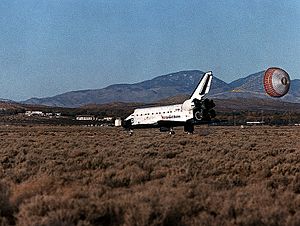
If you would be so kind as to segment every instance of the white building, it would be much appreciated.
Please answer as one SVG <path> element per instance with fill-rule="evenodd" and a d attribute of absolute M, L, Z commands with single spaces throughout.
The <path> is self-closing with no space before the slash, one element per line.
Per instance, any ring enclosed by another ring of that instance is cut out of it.
<path fill-rule="evenodd" d="M 80 116 L 76 116 L 76 120 L 83 121 L 91 121 L 96 120 L 96 117 L 95 116 L 85 115 L 78 115 Z"/>
<path fill-rule="evenodd" d="M 111 122 L 113 119 L 113 117 L 105 117 L 103 118 L 98 118 L 98 121 L 107 122 Z"/>
<path fill-rule="evenodd" d="M 26 111 L 25 114 L 25 116 L 44 116 L 45 114 L 41 111 Z"/>
<path fill-rule="evenodd" d="M 121 118 L 117 118 L 115 121 L 115 127 L 119 127 L 122 126 L 122 122 Z"/>

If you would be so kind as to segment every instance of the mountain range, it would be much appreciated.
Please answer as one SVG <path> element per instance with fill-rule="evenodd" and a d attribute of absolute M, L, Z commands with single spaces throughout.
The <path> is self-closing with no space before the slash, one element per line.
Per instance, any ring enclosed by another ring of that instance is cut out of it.
<path fill-rule="evenodd" d="M 120 84 L 112 85 L 101 89 L 72 91 L 51 97 L 41 98 L 32 98 L 22 102 L 26 104 L 34 104 L 50 106 L 65 107 L 78 107 L 91 104 L 102 104 L 116 102 L 129 102 L 152 103 L 174 96 L 186 94 L 191 94 L 198 83 L 204 72 L 197 70 L 190 70 L 188 71 L 182 71 L 156 77 L 150 80 L 132 84 Z M 245 98 L 255 98 L 272 99 L 265 94 L 263 86 L 263 80 L 264 70 L 236 80 L 230 83 L 225 82 L 215 76 L 213 80 L 209 97 L 220 99 Z M 289 102 L 300 103 L 300 79 L 296 79 L 291 81 L 291 87 L 289 93 L 280 100 Z"/>

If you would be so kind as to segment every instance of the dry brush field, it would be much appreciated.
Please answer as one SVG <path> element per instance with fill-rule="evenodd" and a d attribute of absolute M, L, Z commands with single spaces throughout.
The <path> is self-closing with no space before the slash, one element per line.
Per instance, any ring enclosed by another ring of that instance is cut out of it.
<path fill-rule="evenodd" d="M 300 127 L 253 127 L 249 128 L 229 127 L 197 127 L 194 135 L 184 134 L 181 128 L 177 130 L 175 136 L 160 132 L 156 129 L 137 130 L 132 137 L 120 128 L 96 128 L 47 126 L 19 127 L 1 126 L 0 131 L 0 225 L 179 225 L 300 225 Z"/>

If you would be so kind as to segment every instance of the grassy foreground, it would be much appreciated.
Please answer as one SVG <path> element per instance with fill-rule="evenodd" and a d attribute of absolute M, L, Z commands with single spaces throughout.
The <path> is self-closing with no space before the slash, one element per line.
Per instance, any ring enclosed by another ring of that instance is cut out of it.
<path fill-rule="evenodd" d="M 185 135 L 180 127 L 172 137 L 166 133 L 160 133 L 156 129 L 136 130 L 132 137 L 119 128 L 49 127 L 36 126 L 30 127 L 9 127 L 1 126 L 0 131 L 0 225 L 163 225 L 300 225 L 300 127 L 250 127 L 246 128 L 232 127 L 197 127 L 194 135 Z"/>

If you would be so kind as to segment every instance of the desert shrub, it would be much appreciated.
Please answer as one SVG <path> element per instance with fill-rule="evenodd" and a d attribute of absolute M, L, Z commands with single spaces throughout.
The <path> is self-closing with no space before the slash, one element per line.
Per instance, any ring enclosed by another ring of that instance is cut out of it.
<path fill-rule="evenodd" d="M 50 193 L 55 184 L 55 180 L 54 182 L 53 178 L 49 177 L 46 175 L 42 175 L 37 178 L 23 182 L 23 183 L 15 185 L 12 194 L 10 198 L 11 203 L 17 208 L 24 202 L 28 199 L 40 194 L 45 194 Z"/>
<path fill-rule="evenodd" d="M 62 199 L 64 198 L 58 199 L 54 196 L 41 195 L 37 195 L 27 200 L 20 206 L 20 210 L 17 216 L 17 221 L 18 225 L 28 226 L 41 225 L 47 226 L 48 225 L 77 225 L 84 222 L 88 216 L 89 213 L 85 212 L 89 207 L 89 202 L 84 199 L 75 200 L 77 199 Z M 95 208 L 90 208 L 92 212 Z"/>
<path fill-rule="evenodd" d="M 288 186 L 289 182 L 289 179 L 285 176 L 279 175 L 275 175 L 273 176 L 269 179 L 267 181 L 267 188 L 270 190 L 275 190 L 280 188 L 284 188 L 284 189 Z"/>
<path fill-rule="evenodd" d="M 261 176 L 263 178 L 268 178 L 272 176 L 272 173 L 270 168 L 266 167 L 264 168 L 258 172 L 259 176 Z"/>
<path fill-rule="evenodd" d="M 300 215 L 298 211 L 298 214 L 295 214 L 288 216 L 286 225 L 293 226 L 299 226 L 300 224 Z"/>
<path fill-rule="evenodd" d="M 164 153 L 164 158 L 169 159 L 175 158 L 178 153 L 176 152 L 171 152 L 167 151 L 169 152 Z"/>
<path fill-rule="evenodd" d="M 137 166 L 133 165 L 134 166 L 128 166 L 123 169 L 118 171 L 112 170 L 107 171 L 104 176 L 104 184 L 105 184 L 110 187 L 116 188 L 117 187 L 126 187 L 137 184 L 143 183 L 149 180 L 150 176 L 149 172 L 146 171 Z"/>
<path fill-rule="evenodd" d="M 300 194 L 300 175 L 299 175 L 295 176 L 295 177 L 292 182 L 292 189 L 294 193 L 299 194 Z"/>
<path fill-rule="evenodd" d="M 8 184 L 5 183 L 0 181 L 0 225 L 5 225 L 12 224 L 14 223 L 13 208 L 9 200 L 10 196 L 10 192 Z"/>
<path fill-rule="evenodd" d="M 300 206 L 299 187 L 299 130 L 291 127 L 255 127 L 240 129 L 229 127 L 209 127 L 209 134 L 203 138 L 201 131 L 204 127 L 196 127 L 194 135 L 188 136 L 179 130 L 172 136 L 149 129 L 137 131 L 131 136 L 116 128 L 99 128 L 30 126 L 32 127 L 0 127 L 1 140 L 0 161 L 0 177 L 4 179 L 0 184 L 0 225 L 142 225 L 288 225 L 299 225 Z"/>
<path fill-rule="evenodd" d="M 184 146 L 189 142 L 186 140 L 180 140 L 179 143 L 180 145 Z"/>

